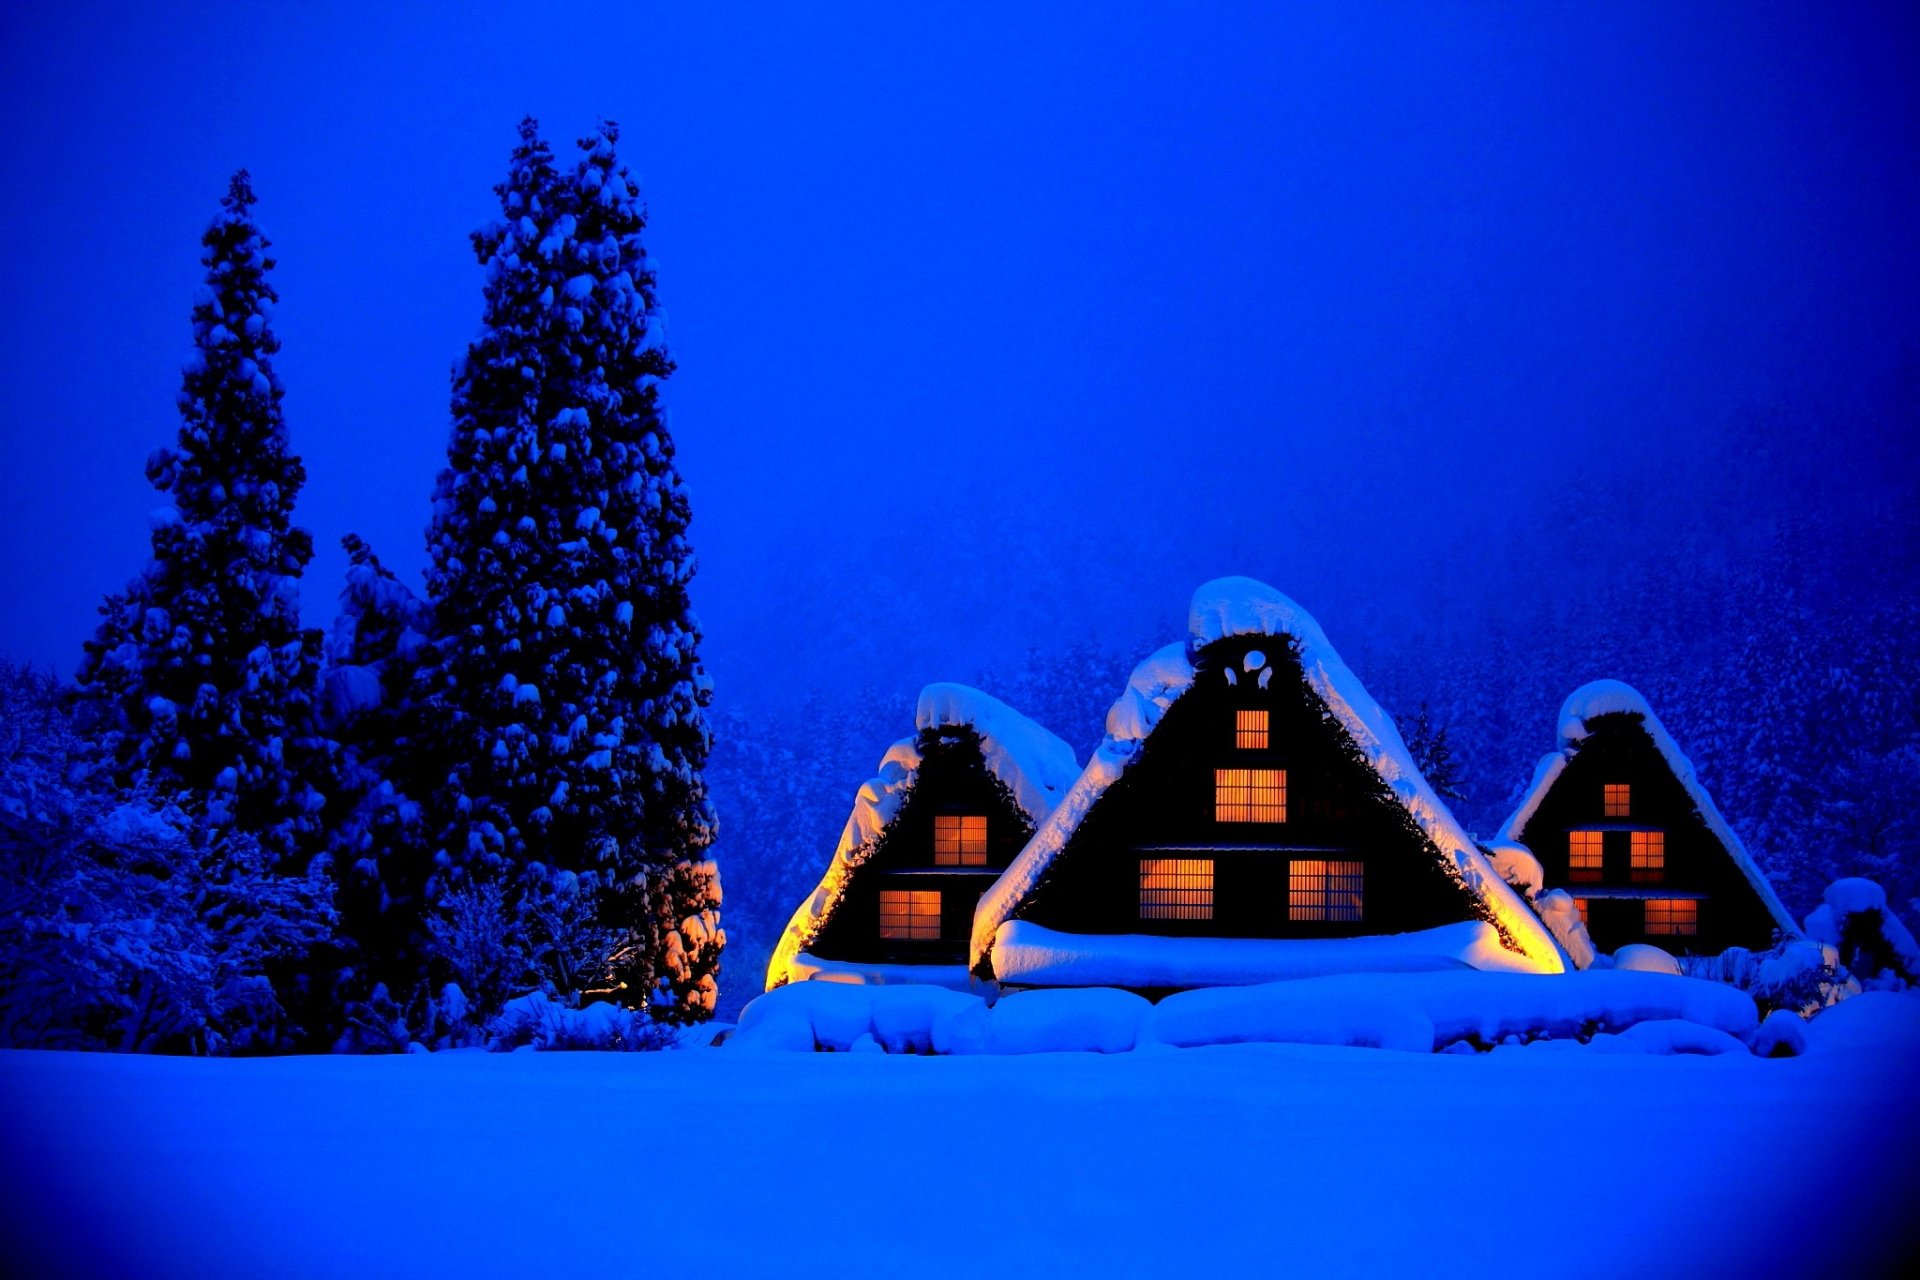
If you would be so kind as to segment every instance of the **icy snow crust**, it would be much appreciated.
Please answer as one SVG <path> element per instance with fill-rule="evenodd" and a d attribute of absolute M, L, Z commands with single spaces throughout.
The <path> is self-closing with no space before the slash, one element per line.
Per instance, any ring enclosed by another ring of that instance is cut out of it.
<path fill-rule="evenodd" d="M 1126 690 L 1108 712 L 1105 737 L 1073 787 L 982 901 L 975 913 L 969 960 L 976 972 L 991 956 L 999 929 L 1034 888 L 1095 803 L 1124 772 L 1169 706 L 1193 685 L 1195 656 L 1215 640 L 1243 636 L 1289 637 L 1296 644 L 1307 681 L 1404 808 L 1438 848 L 1469 891 L 1485 903 L 1518 950 L 1521 962 L 1540 972 L 1563 972 L 1568 964 L 1551 934 L 1496 872 L 1418 770 L 1397 728 L 1335 651 L 1313 617 L 1280 591 L 1248 577 L 1227 577 L 1203 584 L 1191 598 L 1187 642 L 1162 648 L 1134 669 Z"/>
<path fill-rule="evenodd" d="M 1681 751 L 1643 695 L 1622 681 L 1602 678 L 1579 687 L 1567 698 L 1559 713 L 1557 725 L 1559 749 L 1542 758 L 1526 795 L 1498 832 L 1495 840 L 1517 842 L 1545 795 L 1590 734 L 1588 721 L 1609 714 L 1636 714 L 1672 773 L 1680 781 L 1688 796 L 1784 932 L 1796 935 L 1800 932 L 1771 885 L 1697 779 L 1693 764 Z"/>
<path fill-rule="evenodd" d="M 876 840 L 896 816 L 922 761 L 916 744 L 917 732 L 951 726 L 966 726 L 977 732 L 986 766 L 1005 786 L 1037 827 L 1068 792 L 1080 770 L 1072 748 L 1046 729 L 987 693 L 956 683 L 934 683 L 923 688 L 915 709 L 916 737 L 898 740 L 885 752 L 875 776 L 861 786 L 823 879 L 794 912 L 772 955 L 766 981 L 769 989 L 787 982 L 803 981 L 821 971 L 822 961 L 809 957 L 805 965 L 798 964 L 803 950 L 822 929 L 844 894 L 853 872 L 871 853 Z M 854 982 L 862 972 L 871 973 L 870 981 L 901 981 L 884 971 L 904 967 L 833 965 L 835 981 Z"/>

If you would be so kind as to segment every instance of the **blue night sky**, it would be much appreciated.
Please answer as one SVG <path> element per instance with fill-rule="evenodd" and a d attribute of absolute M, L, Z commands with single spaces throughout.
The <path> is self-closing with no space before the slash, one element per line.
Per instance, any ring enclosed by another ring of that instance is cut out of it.
<path fill-rule="evenodd" d="M 1489 556 L 1585 485 L 1626 477 L 1680 503 L 1708 463 L 1696 442 L 1743 411 L 1789 406 L 1795 423 L 1854 421 L 1920 338 L 1920 9 L 1833 5 L 1189 6 L 370 6 L 10 4 L 0 22 L 4 201 L 0 201 L 1 653 L 71 671 L 99 600 L 145 556 L 145 454 L 170 440 L 200 233 L 234 167 L 250 167 L 277 256 L 287 421 L 310 473 L 299 516 L 321 547 L 303 593 L 315 626 L 331 617 L 349 529 L 417 583 L 428 494 L 446 442 L 448 370 L 479 322 L 480 280 L 466 234 L 488 217 L 520 115 L 535 113 L 558 145 L 612 116 L 647 197 L 676 374 L 665 394 L 694 501 L 698 607 L 722 698 L 864 678 L 907 686 L 1097 632 L 1124 642 L 1167 632 L 1200 579 L 1234 571 L 1265 577 L 1315 610 L 1333 633 L 1451 610 L 1489 617 L 1512 595 L 1565 589 L 1569 566 Z M 1838 425 L 1768 441 L 1818 471 L 1849 443 Z"/>

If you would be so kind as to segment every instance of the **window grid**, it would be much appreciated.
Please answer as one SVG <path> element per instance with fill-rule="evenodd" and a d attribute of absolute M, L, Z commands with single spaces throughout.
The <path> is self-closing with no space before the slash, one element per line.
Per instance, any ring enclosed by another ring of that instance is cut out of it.
<path fill-rule="evenodd" d="M 934 822 L 934 864 L 940 866 L 985 866 L 987 862 L 987 817 L 971 815 L 936 815 Z"/>
<path fill-rule="evenodd" d="M 1589 921 L 1589 898 L 1575 898 L 1574 902 L 1577 909 L 1580 921 L 1583 926 L 1588 925 Z"/>
<path fill-rule="evenodd" d="M 1664 878 L 1664 832 L 1632 832 L 1631 837 L 1630 860 L 1631 880 L 1636 883 L 1661 883 Z"/>
<path fill-rule="evenodd" d="M 1209 859 L 1140 859 L 1140 919 L 1208 920 L 1213 918 L 1214 862 Z"/>
<path fill-rule="evenodd" d="M 919 890 L 881 890 L 879 897 L 879 932 L 883 939 L 931 940 L 940 938 L 941 912 L 941 895 L 939 891 Z"/>
<path fill-rule="evenodd" d="M 1269 712 L 1265 710 L 1249 710 L 1243 709 L 1236 712 L 1235 745 L 1237 749 L 1265 750 L 1269 745 Z"/>
<path fill-rule="evenodd" d="M 1698 931 L 1698 904 L 1695 900 L 1677 899 L 1672 900 L 1650 899 L 1645 902 L 1645 932 L 1649 935 L 1696 935 Z"/>
<path fill-rule="evenodd" d="M 1364 864 L 1356 861 L 1297 860 L 1289 863 L 1289 919 L 1296 921 L 1360 921 L 1363 916 Z"/>
<path fill-rule="evenodd" d="M 1604 833 L 1597 831 L 1571 831 L 1569 835 L 1569 880 L 1578 883 L 1598 883 L 1602 878 L 1604 859 Z"/>
<path fill-rule="evenodd" d="M 1603 817 L 1630 817 L 1630 784 L 1603 784 Z"/>
<path fill-rule="evenodd" d="M 1215 821 L 1220 822 L 1261 823 L 1282 823 L 1286 821 L 1286 770 L 1252 769 L 1216 769 L 1216 790 Z"/>

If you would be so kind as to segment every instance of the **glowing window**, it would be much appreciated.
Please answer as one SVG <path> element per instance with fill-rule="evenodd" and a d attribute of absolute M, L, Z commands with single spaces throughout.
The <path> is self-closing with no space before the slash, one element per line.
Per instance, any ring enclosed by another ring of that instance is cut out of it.
<path fill-rule="evenodd" d="M 1604 848 L 1604 833 L 1597 831 L 1571 831 L 1569 835 L 1569 880 L 1573 882 L 1599 882 L 1602 877 Z"/>
<path fill-rule="evenodd" d="M 981 816 L 937 815 L 934 821 L 934 863 L 941 866 L 985 866 L 987 859 L 987 817 Z"/>
<path fill-rule="evenodd" d="M 1216 822 L 1279 823 L 1286 821 L 1286 770 L 1216 769 Z"/>
<path fill-rule="evenodd" d="M 1235 745 L 1239 749 L 1266 749 L 1269 744 L 1269 713 L 1265 710 L 1238 710 L 1236 714 Z"/>
<path fill-rule="evenodd" d="M 1649 935 L 1695 935 L 1698 931 L 1698 902 L 1691 900 L 1670 900 L 1650 899 L 1645 902 L 1645 932 Z"/>
<path fill-rule="evenodd" d="M 1589 899 L 1583 898 L 1575 898 L 1574 900 L 1581 924 L 1585 927 L 1589 922 Z"/>
<path fill-rule="evenodd" d="M 1140 919 L 1207 920 L 1213 918 L 1213 861 L 1204 859 L 1140 859 Z"/>
<path fill-rule="evenodd" d="M 937 891 L 912 890 L 908 891 L 883 890 L 880 894 L 879 917 L 879 932 L 883 939 L 927 940 L 940 938 L 941 912 L 941 894 Z"/>
<path fill-rule="evenodd" d="M 1298 860 L 1289 863 L 1289 919 L 1297 921 L 1360 921 L 1363 913 L 1364 865 L 1357 861 Z"/>
<path fill-rule="evenodd" d="M 1664 832 L 1631 832 L 1630 865 L 1632 880 L 1637 883 L 1660 883 L 1664 877 Z"/>
<path fill-rule="evenodd" d="M 1630 815 L 1630 784 L 1603 784 L 1603 815 L 1607 817 L 1625 817 Z"/>

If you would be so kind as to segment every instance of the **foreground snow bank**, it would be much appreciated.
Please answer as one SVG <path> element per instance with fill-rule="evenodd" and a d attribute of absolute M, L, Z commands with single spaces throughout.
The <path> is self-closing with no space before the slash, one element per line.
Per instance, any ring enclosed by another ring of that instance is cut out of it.
<path fill-rule="evenodd" d="M 1679 1020 L 1734 1037 L 1748 1037 L 1759 1025 L 1754 1001 L 1744 993 L 1719 984 L 1658 974 L 1615 971 L 1590 971 L 1561 975 L 1504 974 L 1464 972 L 1391 975 L 1351 974 L 1249 987 L 1196 990 L 1170 996 L 1155 1008 L 1150 1035 L 1161 1043 L 1177 1046 L 1264 1041 L 1383 1047 L 1426 1053 L 1460 1041 L 1490 1047 L 1511 1036 L 1523 1039 L 1581 1039 L 1603 1032 L 1621 1032 L 1642 1022 Z"/>
<path fill-rule="evenodd" d="M 1113 1053 L 1154 1046 L 1187 1047 L 1255 1042 L 1356 1046 L 1427 1053 L 1457 1045 L 1487 1049 L 1504 1041 L 1589 1040 L 1655 1022 L 1667 1028 L 1638 1035 L 1629 1047 L 1640 1052 L 1720 1052 L 1753 1039 L 1760 1022 L 1751 996 L 1722 984 L 1653 973 L 1611 970 L 1562 975 L 1453 972 L 1336 975 L 1248 986 L 1207 988 L 1176 993 L 1154 1005 L 1130 991 L 1093 987 L 1018 992 L 993 1003 L 939 988 L 879 987 L 813 982 L 779 988 L 750 1003 L 730 1044 L 748 1048 L 805 1052 L 877 1047 L 896 1053 L 977 1054 L 1087 1051 Z"/>
<path fill-rule="evenodd" d="M 1403 973 L 1439 970 L 1527 970 L 1533 967 L 1526 959 L 1502 947 L 1494 927 L 1482 921 L 1469 921 L 1406 934 L 1328 939 L 1181 938 L 1131 934 L 1103 935 L 1064 933 L 1018 919 L 1001 925 L 995 934 L 994 969 L 1001 981 L 1010 985 L 1113 986 L 1146 989 L 1245 985 L 1354 972 Z"/>

